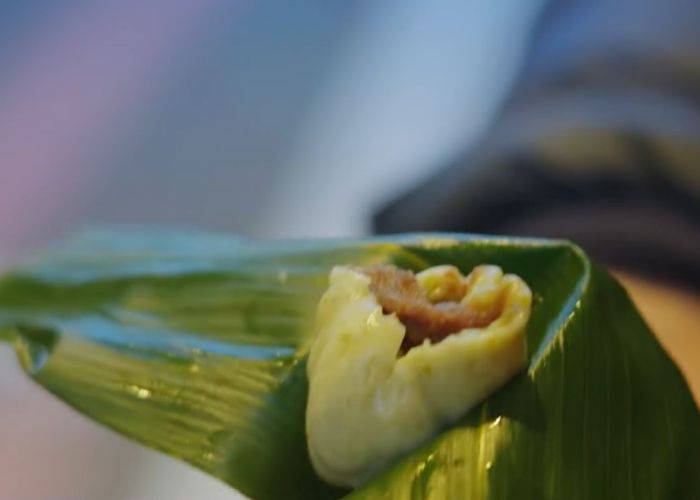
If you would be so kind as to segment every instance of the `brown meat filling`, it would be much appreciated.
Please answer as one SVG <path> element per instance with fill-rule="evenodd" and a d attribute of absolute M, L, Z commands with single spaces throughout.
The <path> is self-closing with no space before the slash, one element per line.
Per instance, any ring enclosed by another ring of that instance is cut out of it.
<path fill-rule="evenodd" d="M 500 303 L 485 311 L 474 310 L 457 302 L 447 302 L 431 303 L 425 290 L 419 285 L 413 272 L 390 265 L 378 265 L 361 269 L 371 280 L 370 288 L 386 315 L 394 312 L 407 329 L 400 352 L 404 353 L 411 348 L 422 344 L 425 339 L 429 339 L 433 343 L 439 342 L 451 334 L 467 328 L 477 328 L 486 327 L 500 315 Z"/>

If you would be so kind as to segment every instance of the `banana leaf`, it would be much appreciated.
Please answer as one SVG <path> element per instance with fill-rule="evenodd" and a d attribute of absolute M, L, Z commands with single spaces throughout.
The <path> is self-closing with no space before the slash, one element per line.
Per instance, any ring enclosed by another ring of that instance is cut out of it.
<path fill-rule="evenodd" d="M 209 234 L 153 231 L 91 231 L 64 244 L 0 279 L 0 337 L 13 344 L 21 366 L 36 382 L 79 411 L 138 442 L 184 460 L 254 498 L 374 498 L 397 499 L 450 498 L 483 499 L 635 499 L 700 498 L 700 417 L 685 381 L 634 308 L 622 287 L 578 248 L 567 242 L 454 235 L 413 235 L 353 241 L 262 242 Z M 314 472 L 307 457 L 304 424 L 307 384 L 305 369 L 315 306 L 327 283 L 328 270 L 335 264 L 367 264 L 387 261 L 416 271 L 435 264 L 454 264 L 466 273 L 476 264 L 491 263 L 524 277 L 535 297 L 527 335 L 529 362 L 528 369 L 440 434 L 355 491 L 337 489 L 323 482 Z"/>

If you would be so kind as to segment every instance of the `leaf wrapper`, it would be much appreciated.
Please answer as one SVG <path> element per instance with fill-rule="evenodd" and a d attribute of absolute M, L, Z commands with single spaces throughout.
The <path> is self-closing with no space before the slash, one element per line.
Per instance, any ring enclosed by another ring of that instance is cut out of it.
<path fill-rule="evenodd" d="M 0 280 L 0 338 L 13 342 L 22 367 L 34 380 L 79 411 L 141 443 L 187 461 L 254 498 L 336 498 L 350 493 L 353 498 L 598 499 L 700 498 L 700 417 L 684 380 L 638 314 L 622 288 L 572 244 L 555 241 L 488 238 L 465 235 L 412 235 L 355 241 L 257 242 L 216 235 L 152 231 L 97 231 L 78 237 Z M 327 283 L 328 270 L 335 264 L 365 265 L 385 261 L 417 271 L 433 265 L 452 264 L 465 273 L 478 264 L 490 263 L 523 277 L 535 295 L 527 335 L 529 366 L 523 373 L 438 436 L 353 492 L 331 487 L 316 476 L 307 456 L 304 422 L 307 387 L 305 368 L 315 306 Z"/>

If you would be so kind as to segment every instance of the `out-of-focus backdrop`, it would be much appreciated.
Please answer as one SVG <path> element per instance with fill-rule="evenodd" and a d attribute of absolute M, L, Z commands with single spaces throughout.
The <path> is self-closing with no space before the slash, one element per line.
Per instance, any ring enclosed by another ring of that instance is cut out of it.
<path fill-rule="evenodd" d="M 62 235 L 91 224 L 167 224 L 262 236 L 344 236 L 368 233 L 371 212 L 392 195 L 412 185 L 479 137 L 496 111 L 515 76 L 529 30 L 541 7 L 541 1 L 340 1 L 277 2 L 236 0 L 102 1 L 70 0 L 35 2 L 5 1 L 0 4 L 0 268 L 11 266 Z M 233 498 L 233 491 L 187 466 L 130 443 L 73 412 L 21 376 L 10 349 L 0 347 L 0 499 L 146 499 Z"/>

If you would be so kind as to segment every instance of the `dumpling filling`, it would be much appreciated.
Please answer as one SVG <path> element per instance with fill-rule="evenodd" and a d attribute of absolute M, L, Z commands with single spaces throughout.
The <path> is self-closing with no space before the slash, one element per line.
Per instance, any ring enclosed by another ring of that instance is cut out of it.
<path fill-rule="evenodd" d="M 470 288 L 468 281 L 462 277 L 458 270 L 451 266 L 436 267 L 421 273 L 418 280 L 413 272 L 405 270 L 389 265 L 380 265 L 359 270 L 371 279 L 370 288 L 385 314 L 395 313 L 407 330 L 402 345 L 404 351 L 421 344 L 427 339 L 434 343 L 442 340 L 449 335 L 467 328 L 479 328 L 487 326 L 500 314 L 503 300 L 495 300 L 489 307 L 480 309 L 460 303 Z M 498 268 L 492 268 L 491 272 L 499 273 Z M 488 272 L 488 268 L 484 267 L 479 272 Z"/>
<path fill-rule="evenodd" d="M 355 487 L 402 454 L 414 448 L 432 436 L 444 425 L 458 418 L 524 368 L 526 362 L 525 329 L 530 314 L 531 293 L 525 282 L 515 275 L 506 275 L 496 266 L 477 266 L 466 278 L 453 266 L 436 266 L 417 274 L 388 265 L 363 268 L 337 267 L 332 270 L 329 287 L 320 300 L 316 321 L 316 336 L 308 359 L 309 396 L 306 415 L 306 430 L 310 457 L 317 473 L 332 484 Z"/>

